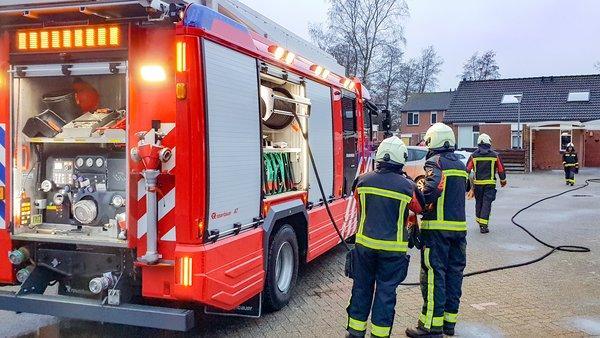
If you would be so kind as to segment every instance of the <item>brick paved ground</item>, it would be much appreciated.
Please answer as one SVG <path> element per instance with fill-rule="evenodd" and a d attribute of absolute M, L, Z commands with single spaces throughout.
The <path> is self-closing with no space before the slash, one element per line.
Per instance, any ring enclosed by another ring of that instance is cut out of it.
<path fill-rule="evenodd" d="M 464 281 L 462 304 L 457 333 L 461 337 L 488 337 L 505 336 L 526 337 L 563 336 L 567 337 L 600 336 L 600 184 L 547 202 L 518 218 L 522 223 L 545 240 L 555 244 L 577 243 L 591 247 L 593 253 L 585 254 L 556 253 L 540 263 L 526 267 L 471 277 Z M 200 328 L 188 335 L 198 336 L 259 337 L 313 337 L 343 336 L 346 317 L 345 313 L 351 282 L 342 275 L 344 252 L 342 248 L 337 249 L 303 268 L 296 294 L 288 307 L 276 313 L 270 313 L 259 319 L 246 319 L 222 317 L 205 317 L 200 320 Z M 490 235 L 480 235 L 471 221 L 468 239 L 468 271 L 515 263 L 538 257 L 547 251 L 510 223 L 510 217 L 515 211 L 534 200 L 565 189 L 559 171 L 532 175 L 509 175 L 509 187 L 499 192 L 493 210 Z M 180 336 L 169 332 L 64 320 L 57 323 L 53 317 L 26 315 L 16 315 L 0 311 L 0 336 L 21 334 L 49 336 Z M 402 336 L 406 326 L 414 324 L 422 302 L 419 289 L 414 287 L 399 287 L 394 336 Z M 416 281 L 418 273 L 419 257 L 414 251 L 408 281 Z M 579 182 L 590 176 L 600 177 L 600 171 L 588 171 L 578 177 Z M 474 210 L 473 202 L 469 202 L 467 212 L 472 221 Z"/>

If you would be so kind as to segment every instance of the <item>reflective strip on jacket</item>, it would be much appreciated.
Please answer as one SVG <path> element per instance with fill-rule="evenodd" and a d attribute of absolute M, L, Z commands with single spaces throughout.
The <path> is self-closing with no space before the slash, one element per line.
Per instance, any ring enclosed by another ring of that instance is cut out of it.
<path fill-rule="evenodd" d="M 360 215 L 358 229 L 356 236 L 356 243 L 371 249 L 395 252 L 406 252 L 408 248 L 408 233 L 406 227 L 409 209 L 420 213 L 424 204 L 422 195 L 416 188 L 415 184 L 397 172 L 385 169 L 377 169 L 377 170 L 360 176 L 355 183 L 355 192 L 358 199 Z"/>
<path fill-rule="evenodd" d="M 476 185 L 496 185 L 496 173 L 502 182 L 506 179 L 505 168 L 498 154 L 486 145 L 480 145 L 478 149 L 472 154 L 467 163 L 467 173 L 474 171 L 474 178 L 473 183 Z"/>
<path fill-rule="evenodd" d="M 429 158 L 425 164 L 426 176 L 424 195 L 427 206 L 422 220 L 421 229 L 428 230 L 467 231 L 467 226 L 465 212 L 465 195 L 468 183 L 468 176 L 465 166 L 453 152 L 449 151 L 437 154 Z"/>

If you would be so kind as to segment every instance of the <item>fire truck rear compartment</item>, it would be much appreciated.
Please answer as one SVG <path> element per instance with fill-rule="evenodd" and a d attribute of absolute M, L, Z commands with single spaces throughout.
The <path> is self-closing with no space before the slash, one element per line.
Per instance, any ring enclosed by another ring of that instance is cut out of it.
<path fill-rule="evenodd" d="M 120 247 L 126 246 L 127 159 L 126 155 L 127 83 L 125 74 L 120 74 L 124 68 L 112 74 L 108 63 L 74 65 L 71 67 L 76 75 L 58 75 L 64 68 L 60 65 L 14 67 L 12 88 L 13 144 L 15 163 L 12 194 L 13 202 L 13 240 L 66 243 Z"/>

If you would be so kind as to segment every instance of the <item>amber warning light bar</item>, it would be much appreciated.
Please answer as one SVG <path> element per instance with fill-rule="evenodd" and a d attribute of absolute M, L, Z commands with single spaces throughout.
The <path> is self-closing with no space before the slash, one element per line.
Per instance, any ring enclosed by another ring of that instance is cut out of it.
<path fill-rule="evenodd" d="M 15 47 L 18 52 L 45 52 L 52 51 L 79 50 L 94 49 L 117 48 L 121 47 L 122 41 L 122 34 L 120 26 L 87 26 L 83 27 L 33 29 L 23 30 L 16 31 L 15 42 Z"/>

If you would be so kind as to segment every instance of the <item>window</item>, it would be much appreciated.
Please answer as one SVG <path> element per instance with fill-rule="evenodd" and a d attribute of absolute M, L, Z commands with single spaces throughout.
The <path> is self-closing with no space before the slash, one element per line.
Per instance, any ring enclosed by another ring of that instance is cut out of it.
<path fill-rule="evenodd" d="M 516 149 L 521 149 L 523 146 L 522 142 L 523 140 L 523 125 L 521 125 L 521 129 L 520 136 L 519 138 L 519 125 L 515 123 L 514 123 L 512 124 L 511 125 L 511 148 Z"/>
<path fill-rule="evenodd" d="M 518 131 L 512 131 L 511 134 L 511 146 L 513 149 L 517 149 L 521 147 L 521 144 Z"/>
<path fill-rule="evenodd" d="M 511 104 L 520 103 L 522 99 L 523 95 L 524 94 L 504 94 L 501 101 L 501 104 Z"/>
<path fill-rule="evenodd" d="M 571 91 L 573 92 L 569 92 L 567 100 L 567 102 L 588 102 L 590 98 L 590 91 Z"/>
<path fill-rule="evenodd" d="M 560 151 L 565 151 L 569 143 L 572 143 L 572 130 L 561 130 L 560 133 Z"/>
<path fill-rule="evenodd" d="M 431 123 L 432 125 L 436 123 L 437 123 L 437 111 L 432 111 L 431 114 Z"/>
<path fill-rule="evenodd" d="M 477 126 L 473 126 L 473 147 L 477 147 L 478 143 L 479 142 L 477 142 L 480 135 L 480 129 L 478 125 Z"/>
<path fill-rule="evenodd" d="M 408 114 L 408 118 L 407 125 L 419 125 L 419 112 L 409 112 Z"/>

